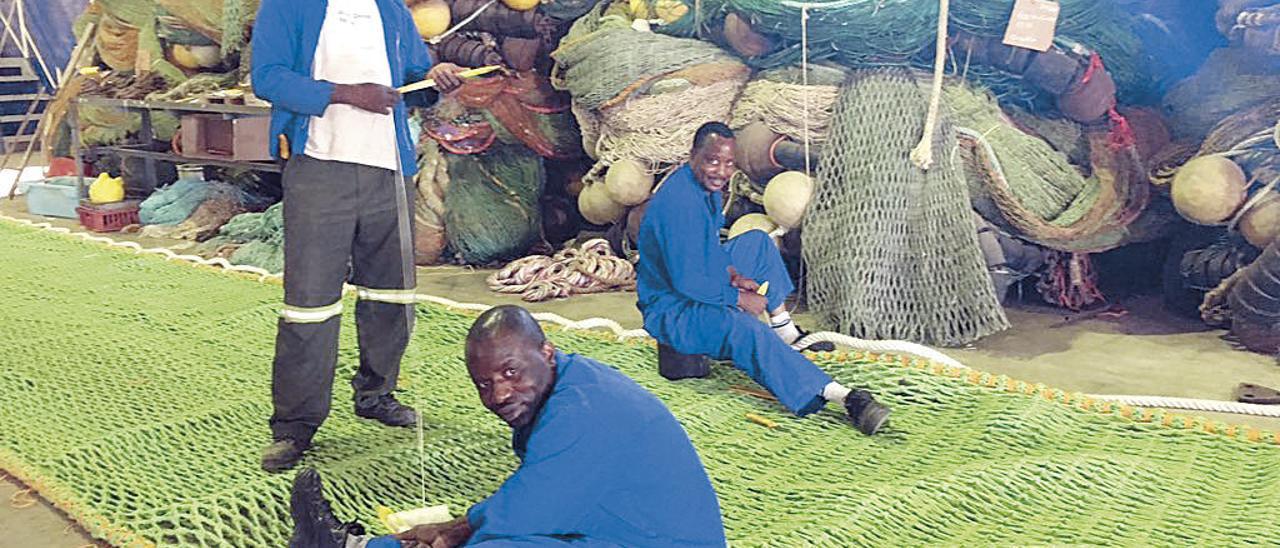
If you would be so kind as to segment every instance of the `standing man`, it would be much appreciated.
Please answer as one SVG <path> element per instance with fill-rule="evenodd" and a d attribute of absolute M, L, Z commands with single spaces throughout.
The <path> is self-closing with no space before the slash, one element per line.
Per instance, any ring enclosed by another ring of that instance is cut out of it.
<path fill-rule="evenodd" d="M 433 65 L 403 0 L 263 0 L 252 34 L 254 93 L 272 103 L 271 154 L 288 160 L 284 171 L 285 305 L 280 314 L 273 371 L 273 415 L 270 420 L 274 441 L 263 454 L 262 467 L 270 472 L 293 468 L 310 446 L 313 435 L 328 415 L 337 356 L 343 282 L 359 286 L 356 320 L 360 350 L 360 367 L 353 380 L 356 415 L 392 426 L 411 426 L 418 414 L 392 397 L 401 359 L 413 327 L 415 274 L 412 258 L 412 198 L 403 181 L 416 173 L 416 154 L 407 123 L 406 108 L 396 88 L 429 75 L 444 93 L 460 86 L 457 65 Z"/>
<path fill-rule="evenodd" d="M 617 370 L 588 358 L 558 352 L 529 313 L 520 307 L 502 306 L 482 314 L 469 331 L 466 342 L 466 365 L 484 406 L 513 428 L 513 450 L 522 463 L 497 491 L 456 520 L 442 525 L 420 526 L 393 537 L 359 537 L 354 527 L 341 525 L 324 498 L 319 474 L 310 469 L 296 477 L 291 499 L 294 533 L 289 547 L 324 548 L 398 548 L 402 545 L 427 547 L 482 546 L 535 546 L 718 547 L 726 544 L 718 500 L 695 449 L 678 421 L 659 400 Z"/>
<path fill-rule="evenodd" d="M 690 163 L 676 171 L 650 201 L 639 231 L 638 297 L 645 328 L 660 344 L 660 370 L 667 359 L 679 359 L 679 355 L 708 355 L 717 359 L 728 359 L 766 388 L 794 414 L 804 416 L 822 409 L 828 401 L 843 405 L 852 423 L 865 434 L 872 435 L 887 421 L 890 411 L 864 390 L 852 391 L 831 378 L 791 346 L 804 336 L 793 322 L 784 305 L 793 288 L 777 247 L 762 231 L 750 231 L 722 245 L 718 233 L 724 222 L 721 193 L 734 173 L 734 133 L 722 123 L 709 123 L 699 128 L 694 138 Z M 769 327 L 757 319 L 767 311 L 771 320 Z M 764 295 L 759 294 L 762 280 L 769 284 Z M 678 376 L 705 376 L 705 371 Z M 669 379 L 679 377 L 663 372 Z"/>

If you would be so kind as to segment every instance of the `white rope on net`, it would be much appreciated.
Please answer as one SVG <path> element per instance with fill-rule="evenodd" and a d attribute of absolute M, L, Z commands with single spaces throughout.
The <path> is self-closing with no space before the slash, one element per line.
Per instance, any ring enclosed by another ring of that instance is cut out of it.
<path fill-rule="evenodd" d="M 228 271 L 255 275 L 260 282 L 272 279 L 281 279 L 283 275 L 252 266 L 232 264 L 222 258 L 206 259 L 195 255 L 179 254 L 165 248 L 146 248 L 133 241 L 119 241 L 106 237 L 55 226 L 46 222 L 37 222 L 0 214 L 0 219 L 113 247 L 128 249 L 135 253 L 162 255 L 166 261 L 175 260 L 208 266 L 216 266 Z M 1280 406 L 1269 406 L 1227 401 L 1138 395 L 1086 395 L 1090 398 L 1141 407 L 1188 410 L 1280 418 Z M 943 365 L 964 369 L 971 369 L 957 360 L 933 348 L 908 341 L 884 340 L 865 340 L 834 332 L 814 332 L 793 344 L 801 349 L 817 342 L 828 342 L 856 350 L 871 352 L 913 356 Z M 596 317 L 576 321 L 550 312 L 532 313 L 538 321 L 554 324 L 568 330 L 609 330 L 619 341 L 650 338 L 644 329 L 626 329 L 615 320 Z M 419 293 L 414 296 L 417 302 L 435 304 L 449 309 L 479 312 L 487 311 L 497 305 L 459 302 L 443 297 Z M 344 292 L 357 290 L 354 286 L 344 285 Z"/>

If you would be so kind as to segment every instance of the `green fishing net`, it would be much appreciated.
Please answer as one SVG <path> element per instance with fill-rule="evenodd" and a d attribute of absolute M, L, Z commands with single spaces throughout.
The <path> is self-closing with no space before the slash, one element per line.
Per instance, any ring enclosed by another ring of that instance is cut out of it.
<path fill-rule="evenodd" d="M 1268 545 L 1280 536 L 1280 448 L 1265 434 L 1118 407 L 1103 413 L 1059 392 L 1028 394 L 1039 389 L 981 373 L 953 376 L 896 364 L 896 360 L 818 358 L 818 363 L 846 383 L 868 387 L 895 410 L 890 426 L 875 438 L 858 435 L 834 407 L 805 419 L 792 418 L 777 404 L 730 390 L 751 381 L 731 368 L 718 367 L 710 379 L 672 383 L 658 377 L 652 343 L 618 343 L 592 333 L 549 330 L 558 346 L 611 363 L 663 399 L 690 434 L 718 493 L 732 546 L 1099 545 Z M 29 484 L 91 532 L 117 546 L 284 546 L 291 529 L 287 496 L 292 474 L 270 475 L 258 469 L 260 450 L 269 440 L 270 370 L 281 287 L 0 221 L 0 283 L 8 290 L 0 316 L 0 340 L 15 341 L 0 358 L 0 467 Z M 462 364 L 462 343 L 473 316 L 422 304 L 417 330 L 405 356 L 398 397 L 425 412 L 425 478 L 421 477 L 415 430 L 387 428 L 354 418 L 348 382 L 358 360 L 349 313 L 343 330 L 333 409 L 304 465 L 320 469 L 336 513 L 378 531 L 376 505 L 402 510 L 429 504 L 448 504 L 455 516 L 488 494 L 515 468 L 508 429 L 481 406 Z M 746 421 L 749 412 L 778 423 L 774 430 Z"/>

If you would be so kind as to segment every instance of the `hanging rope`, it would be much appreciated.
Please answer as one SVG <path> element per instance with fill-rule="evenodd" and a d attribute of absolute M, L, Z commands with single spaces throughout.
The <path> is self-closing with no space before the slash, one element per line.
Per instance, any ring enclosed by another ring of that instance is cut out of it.
<path fill-rule="evenodd" d="M 912 162 L 921 169 L 928 170 L 933 164 L 934 160 L 932 146 L 941 98 L 944 69 L 947 49 L 947 28 L 949 13 L 949 0 L 940 0 L 936 48 L 932 89 L 930 103 L 923 134 L 919 143 L 911 152 L 910 157 Z"/>

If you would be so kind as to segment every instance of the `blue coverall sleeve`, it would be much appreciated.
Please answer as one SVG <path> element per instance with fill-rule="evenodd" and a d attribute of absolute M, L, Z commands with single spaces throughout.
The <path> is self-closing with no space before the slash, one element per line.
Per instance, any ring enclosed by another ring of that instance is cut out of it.
<path fill-rule="evenodd" d="M 252 35 L 252 81 L 255 94 L 271 103 L 275 107 L 308 116 L 322 116 L 330 103 L 335 84 L 313 79 L 310 74 L 301 74 L 293 69 L 295 59 L 300 53 L 301 21 L 291 14 L 291 0 L 262 0 Z"/>
<path fill-rule="evenodd" d="M 711 226 L 704 215 L 699 215 L 692 208 L 702 206 L 696 203 L 680 204 L 676 211 L 668 211 L 657 225 L 657 234 L 666 270 L 670 277 L 669 283 L 682 295 L 692 300 L 706 304 L 722 306 L 736 306 L 738 301 L 738 290 L 731 285 L 728 270 L 731 263 L 730 258 L 719 242 L 717 235 L 718 227 Z"/>
<path fill-rule="evenodd" d="M 429 50 L 423 40 L 417 39 L 409 39 L 405 53 L 405 83 L 411 83 L 418 82 L 425 78 L 433 64 Z M 401 11 L 404 15 L 402 22 L 405 28 L 404 35 L 413 38 L 420 37 L 419 32 L 408 9 Z"/>
<path fill-rule="evenodd" d="M 603 452 L 611 445 L 590 438 L 601 435 L 590 420 L 583 420 L 583 413 L 574 413 L 573 419 L 563 416 L 551 421 L 531 438 L 524 461 L 514 474 L 492 495 L 469 510 L 467 516 L 473 531 L 471 543 L 517 537 L 559 535 L 570 535 L 581 532 L 589 513 L 602 493 L 600 475 L 613 459 Z"/>

